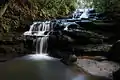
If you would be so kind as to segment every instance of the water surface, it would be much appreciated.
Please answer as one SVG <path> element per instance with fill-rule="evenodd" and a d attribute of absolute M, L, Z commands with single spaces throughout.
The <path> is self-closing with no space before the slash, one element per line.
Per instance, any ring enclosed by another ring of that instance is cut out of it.
<path fill-rule="evenodd" d="M 15 59 L 7 62 L 3 63 L 0 64 L 0 80 L 107 80 L 107 79 L 99 77 L 91 76 L 82 72 L 83 71 L 78 71 L 75 69 L 65 65 L 62 63 L 57 59 L 44 55 L 30 55 L 20 58 Z"/>

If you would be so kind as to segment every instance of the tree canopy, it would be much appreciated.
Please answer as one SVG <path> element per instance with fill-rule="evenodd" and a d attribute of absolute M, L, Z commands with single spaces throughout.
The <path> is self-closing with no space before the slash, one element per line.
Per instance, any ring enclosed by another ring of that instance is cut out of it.
<path fill-rule="evenodd" d="M 120 16 L 120 7 L 119 3 L 120 5 L 120 0 L 78 0 L 79 7 L 82 8 L 95 8 L 97 12 L 103 12 L 108 14 L 115 19 L 118 19 Z"/>
<path fill-rule="evenodd" d="M 84 7 L 82 6 L 86 7 L 90 7 L 94 8 L 98 11 L 102 12 L 107 11 L 112 11 L 116 10 L 117 7 L 117 9 L 120 8 L 120 4 L 119 6 L 120 2 L 119 0 L 78 0 L 79 5 L 83 5 L 79 7 Z"/>

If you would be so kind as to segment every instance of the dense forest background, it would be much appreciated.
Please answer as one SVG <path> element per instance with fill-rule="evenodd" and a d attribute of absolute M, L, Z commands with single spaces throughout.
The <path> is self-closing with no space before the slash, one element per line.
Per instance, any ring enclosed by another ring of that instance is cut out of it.
<path fill-rule="evenodd" d="M 0 2 L 4 4 L 1 4 L 0 9 L 1 7 L 0 12 L 0 26 L 2 31 L 7 32 L 12 31 L 16 31 L 17 28 L 21 28 L 21 29 L 27 25 L 29 25 L 30 22 L 37 20 L 44 19 L 44 20 L 47 19 L 52 19 L 58 17 L 62 17 L 67 15 L 72 11 L 75 9 L 76 1 L 77 0 L 68 0 L 70 1 L 66 0 L 5 0 Z"/>
<path fill-rule="evenodd" d="M 120 0 L 78 0 L 78 2 L 77 2 L 80 8 L 87 8 L 91 7 L 96 9 L 97 12 L 104 12 L 105 13 L 112 18 L 117 21 L 119 21 L 120 19 L 120 7 L 119 3 L 120 5 Z"/>
<path fill-rule="evenodd" d="M 119 6 L 120 1 L 118 0 L 0 0 L 0 31 L 4 33 L 9 32 L 17 31 L 22 32 L 24 31 L 26 26 L 30 26 L 29 25 L 32 21 L 46 19 L 51 19 L 61 17 L 67 16 L 71 14 L 76 8 L 94 8 L 99 12 L 104 12 L 106 13 L 115 20 L 118 21 L 120 16 L 120 4 Z"/>

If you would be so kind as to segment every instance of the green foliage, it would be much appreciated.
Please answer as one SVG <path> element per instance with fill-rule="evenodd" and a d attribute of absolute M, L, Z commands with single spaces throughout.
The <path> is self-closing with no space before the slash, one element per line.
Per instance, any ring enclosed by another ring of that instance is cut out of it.
<path fill-rule="evenodd" d="M 105 12 L 108 11 L 113 11 L 114 7 L 112 7 L 117 5 L 117 2 L 119 2 L 119 0 L 93 0 L 93 4 L 95 8 L 99 11 Z"/>
<path fill-rule="evenodd" d="M 76 2 L 78 1 L 74 0 L 28 0 L 27 2 L 23 2 L 23 0 L 9 0 L 8 5 L 6 8 L 4 3 L 2 6 L 1 4 L 0 8 L 1 14 L 0 12 L 1 18 L 0 16 L 1 20 L 0 25 L 1 23 L 0 28 L 2 28 L 5 32 L 9 32 L 14 31 L 18 28 L 21 27 L 19 28 L 24 28 L 26 26 L 30 24 L 28 23 L 35 21 L 33 20 L 48 19 L 59 17 L 68 15 L 70 12 L 74 10 L 76 6 Z"/>
<path fill-rule="evenodd" d="M 91 7 L 95 8 L 98 12 L 109 12 L 120 11 L 120 7 L 119 3 L 120 5 L 120 0 L 78 0 L 83 2 L 82 5 L 83 3 L 85 7 Z M 91 5 L 91 3 L 92 3 L 92 4 Z"/>
<path fill-rule="evenodd" d="M 40 13 L 42 17 L 43 15 L 45 18 L 54 17 L 63 16 L 68 14 L 75 9 L 76 5 L 76 2 L 78 1 L 74 0 L 29 0 L 29 1 L 35 9 L 35 6 L 37 10 L 42 12 Z"/>

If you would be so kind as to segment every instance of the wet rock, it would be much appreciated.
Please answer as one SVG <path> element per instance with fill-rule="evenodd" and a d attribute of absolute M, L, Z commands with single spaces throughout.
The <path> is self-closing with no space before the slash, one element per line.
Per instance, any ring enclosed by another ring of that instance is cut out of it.
<path fill-rule="evenodd" d="M 120 68 L 119 70 L 113 73 L 113 80 L 120 80 Z"/>
<path fill-rule="evenodd" d="M 75 54 L 75 56 L 83 56 L 83 55 L 85 51 L 82 49 L 73 48 L 73 54 Z"/>
<path fill-rule="evenodd" d="M 56 35 L 56 32 L 52 32 L 54 33 L 49 36 L 48 44 L 49 46 L 48 45 L 49 49 L 50 50 L 57 49 L 61 49 L 60 50 L 68 47 L 69 43 L 67 38 L 65 37 L 60 33 L 59 34 L 57 33 Z"/>
<path fill-rule="evenodd" d="M 93 59 L 89 59 L 85 58 L 87 59 L 78 59 L 76 64 L 83 69 L 85 69 L 83 70 L 91 74 L 92 75 L 105 77 L 110 79 L 114 78 L 112 76 L 112 73 L 120 69 L 120 65 L 114 62 L 105 60 L 106 61 L 103 61 L 99 62 L 101 61 L 91 60 Z"/>
<path fill-rule="evenodd" d="M 1 36 L 0 43 L 0 61 L 4 61 L 14 58 L 14 57 L 23 56 L 26 54 L 31 53 L 30 50 L 29 51 L 26 47 L 25 49 L 24 42 L 24 38 L 19 34 L 21 33 L 17 34 L 19 33 L 11 33 L 7 34 L 7 33 L 3 35 L 5 36 Z"/>
<path fill-rule="evenodd" d="M 69 57 L 69 61 L 72 63 L 77 61 L 77 57 L 74 55 L 70 55 Z"/>
<path fill-rule="evenodd" d="M 74 39 L 77 43 L 82 44 L 86 44 L 90 43 L 95 44 L 99 44 L 103 43 L 103 40 L 106 39 L 105 37 L 96 33 L 90 31 L 82 30 L 71 30 L 67 31 L 64 31 L 63 34 L 68 36 Z"/>
<path fill-rule="evenodd" d="M 54 33 L 50 35 L 48 41 L 48 49 L 49 55 L 53 56 L 54 57 L 60 58 L 64 59 L 62 58 L 66 59 L 64 58 L 68 59 L 69 55 L 73 54 L 72 50 L 73 49 L 69 47 L 69 42 L 67 38 L 62 35 L 58 34 L 54 34 L 57 32 L 52 32 Z"/>
<path fill-rule="evenodd" d="M 87 52 L 97 51 L 104 52 L 108 52 L 110 49 L 112 45 L 108 44 L 104 44 L 106 43 L 102 44 L 91 44 L 79 46 L 79 48 Z"/>
<path fill-rule="evenodd" d="M 30 50 L 32 50 L 33 42 L 33 40 L 25 40 L 24 43 L 24 47 Z"/>
<path fill-rule="evenodd" d="M 108 54 L 110 55 L 107 56 L 109 60 L 111 60 L 115 61 L 120 62 L 120 40 L 119 40 L 114 44 L 113 45 L 109 51 Z"/>
<path fill-rule="evenodd" d="M 65 57 L 61 59 L 62 62 L 68 65 L 70 65 L 77 61 L 77 57 L 74 55 L 68 55 L 68 57 L 66 59 Z"/>
<path fill-rule="evenodd" d="M 105 56 L 105 58 L 107 54 L 108 56 L 108 51 L 109 51 L 112 45 L 108 44 L 94 44 L 80 45 L 75 45 L 75 44 L 71 46 L 74 48 L 74 52 L 76 56 Z"/>

